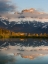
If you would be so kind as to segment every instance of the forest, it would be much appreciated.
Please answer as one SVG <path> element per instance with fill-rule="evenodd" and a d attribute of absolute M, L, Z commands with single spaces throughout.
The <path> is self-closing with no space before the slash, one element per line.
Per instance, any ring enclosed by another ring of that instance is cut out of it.
<path fill-rule="evenodd" d="M 15 32 L 2 28 L 0 28 L 0 38 L 48 38 L 48 34 L 46 33 L 39 33 L 41 34 L 35 33 L 29 33 L 19 32 Z"/>

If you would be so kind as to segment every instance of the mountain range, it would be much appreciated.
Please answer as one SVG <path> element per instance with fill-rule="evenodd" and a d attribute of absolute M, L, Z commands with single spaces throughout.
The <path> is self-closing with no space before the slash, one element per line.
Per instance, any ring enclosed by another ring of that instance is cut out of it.
<path fill-rule="evenodd" d="M 9 20 L 2 18 L 0 18 L 0 28 L 4 28 L 10 30 L 10 31 L 19 32 L 32 33 L 48 33 L 48 22 L 43 22 L 34 20 L 30 21 L 25 20 L 27 21 L 20 20 L 22 21 L 12 21 L 10 22 Z"/>

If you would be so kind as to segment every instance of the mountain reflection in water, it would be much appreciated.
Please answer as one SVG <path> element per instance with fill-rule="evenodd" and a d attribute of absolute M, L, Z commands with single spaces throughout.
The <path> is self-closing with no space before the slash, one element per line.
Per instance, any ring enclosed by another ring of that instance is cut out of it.
<path fill-rule="evenodd" d="M 39 64 L 43 63 L 48 64 L 48 60 L 47 62 L 48 56 L 48 39 L 0 39 L 0 64 L 28 64 L 26 63 L 30 64 L 34 63 L 32 64 L 41 63 Z M 42 60 L 41 61 L 41 59 L 42 59 Z M 26 62 L 26 60 L 27 60 L 27 61 Z"/>

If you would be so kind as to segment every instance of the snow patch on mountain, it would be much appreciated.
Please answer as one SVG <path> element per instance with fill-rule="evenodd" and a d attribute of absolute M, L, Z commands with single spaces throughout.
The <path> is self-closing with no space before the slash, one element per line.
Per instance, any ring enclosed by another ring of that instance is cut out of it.
<path fill-rule="evenodd" d="M 41 29 L 45 28 L 46 30 L 47 26 L 48 25 L 45 25 L 41 27 L 43 28 Z"/>
<path fill-rule="evenodd" d="M 2 22 L 6 25 L 8 24 L 6 22 Z"/>
<path fill-rule="evenodd" d="M 22 22 L 29 21 L 36 21 L 44 23 L 44 22 L 48 22 L 48 19 L 44 19 L 32 18 L 13 18 L 8 20 L 11 22 L 13 21 L 17 22 L 24 21 Z"/>

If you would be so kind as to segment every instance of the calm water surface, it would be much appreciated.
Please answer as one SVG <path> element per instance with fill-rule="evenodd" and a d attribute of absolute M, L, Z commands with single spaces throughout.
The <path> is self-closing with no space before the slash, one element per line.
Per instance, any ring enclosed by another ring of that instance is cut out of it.
<path fill-rule="evenodd" d="M 18 38 L 20 39 L 0 39 L 0 64 L 48 64 L 48 39 L 22 39 Z"/>

